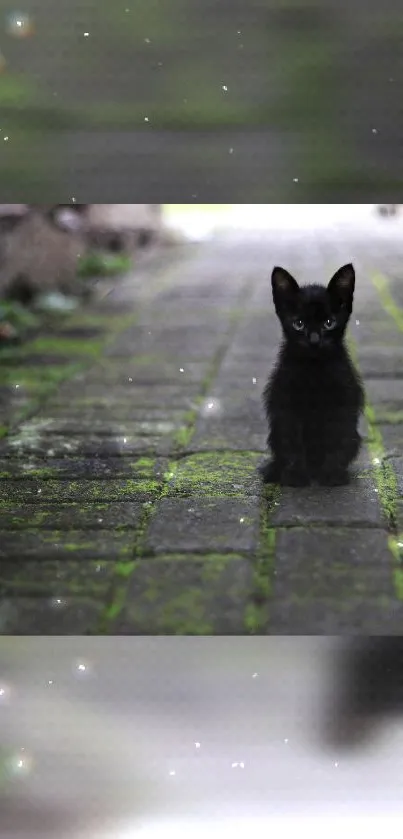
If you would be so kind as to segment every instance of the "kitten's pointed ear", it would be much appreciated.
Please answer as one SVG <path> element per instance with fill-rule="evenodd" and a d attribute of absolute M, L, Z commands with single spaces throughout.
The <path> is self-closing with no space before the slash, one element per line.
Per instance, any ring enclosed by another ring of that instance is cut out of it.
<path fill-rule="evenodd" d="M 274 300 L 298 293 L 300 289 L 298 283 L 291 274 L 281 267 L 275 267 L 272 274 L 272 285 Z"/>
<path fill-rule="evenodd" d="M 340 302 L 343 306 L 351 306 L 354 296 L 356 276 L 354 267 L 351 263 L 342 267 L 334 276 L 330 282 L 328 288 L 328 292 Z"/>

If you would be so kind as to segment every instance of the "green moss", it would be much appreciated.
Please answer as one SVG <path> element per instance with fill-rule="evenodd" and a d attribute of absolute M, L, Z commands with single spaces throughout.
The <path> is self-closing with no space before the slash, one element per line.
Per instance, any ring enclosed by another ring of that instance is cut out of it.
<path fill-rule="evenodd" d="M 104 277 L 113 276 L 130 272 L 132 270 L 133 264 L 131 257 L 127 255 L 116 255 L 95 251 L 86 254 L 79 260 L 78 269 L 78 275 L 81 277 Z"/>
<path fill-rule="evenodd" d="M 389 542 L 389 548 L 393 557 L 394 563 L 393 575 L 396 593 L 399 600 L 403 601 L 403 534 L 398 537 L 390 537 Z"/>
<path fill-rule="evenodd" d="M 164 477 L 168 485 L 166 494 L 183 496 L 240 497 L 246 496 L 244 486 L 256 477 L 256 469 L 261 456 L 255 453 L 243 452 L 230 452 L 214 452 L 192 455 L 170 465 L 170 470 Z"/>
<path fill-rule="evenodd" d="M 379 495 L 380 503 L 391 531 L 396 530 L 397 520 L 397 513 L 398 491 L 397 477 L 390 462 L 385 459 L 385 453 L 382 436 L 375 424 L 375 412 L 371 406 L 367 404 L 365 414 L 369 426 L 371 430 L 371 438 L 368 442 L 368 448 L 373 459 L 374 475 Z"/>
<path fill-rule="evenodd" d="M 387 410 L 383 407 L 377 408 L 376 417 L 374 414 L 373 420 L 375 425 L 383 424 L 386 425 L 398 425 L 403 424 L 403 411 L 399 411 Z"/>
<path fill-rule="evenodd" d="M 194 433 L 193 424 L 188 426 L 184 426 L 178 429 L 174 434 L 172 438 L 174 447 L 178 451 L 186 449 L 189 444 Z"/>
<path fill-rule="evenodd" d="M 82 370 L 82 364 L 66 362 L 66 364 L 60 365 L 48 365 L 35 367 L 19 366 L 4 368 L 0 371 L 0 385 L 15 387 L 18 385 L 20 389 L 43 391 L 47 390 L 50 385 L 58 384 L 66 378 L 73 377 Z"/>
<path fill-rule="evenodd" d="M 372 281 L 378 293 L 382 305 L 384 309 L 392 319 L 393 319 L 399 330 L 403 332 L 403 312 L 395 302 L 390 292 L 388 282 L 385 276 L 378 274 L 374 274 L 372 277 Z"/>
<path fill-rule="evenodd" d="M 156 463 L 155 458 L 141 457 L 133 464 L 133 468 L 135 471 L 148 472 L 151 474 L 153 474 Z"/>
<path fill-rule="evenodd" d="M 98 357 L 101 353 L 104 346 L 104 341 L 89 339 L 91 340 L 70 339 L 57 336 L 58 337 L 40 337 L 26 347 L 26 351 L 33 354 L 42 354 L 51 353 L 64 354 L 68 358 L 76 356 L 84 356 Z"/>

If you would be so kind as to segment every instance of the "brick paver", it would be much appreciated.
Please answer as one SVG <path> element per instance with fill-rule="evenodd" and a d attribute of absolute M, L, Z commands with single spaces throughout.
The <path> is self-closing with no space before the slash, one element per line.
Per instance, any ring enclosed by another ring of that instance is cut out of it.
<path fill-rule="evenodd" d="M 220 634 L 401 633 L 403 629 L 403 283 L 403 259 L 385 243 L 344 242 L 336 233 L 317 241 L 295 236 L 237 241 L 233 237 L 209 244 L 185 247 L 165 265 L 161 260 L 144 265 L 89 310 L 71 316 L 60 330 L 44 332 L 23 349 L 0 356 L 1 439 L 0 444 L 0 632 L 33 634 L 156 633 Z M 279 330 L 271 305 L 269 277 L 273 263 L 282 263 L 308 280 L 326 280 L 338 266 L 354 257 L 360 276 L 350 342 L 367 386 L 368 406 L 363 426 L 366 442 L 350 488 L 285 490 L 263 488 L 256 468 L 265 456 L 266 430 L 260 398 L 278 344 Z"/>

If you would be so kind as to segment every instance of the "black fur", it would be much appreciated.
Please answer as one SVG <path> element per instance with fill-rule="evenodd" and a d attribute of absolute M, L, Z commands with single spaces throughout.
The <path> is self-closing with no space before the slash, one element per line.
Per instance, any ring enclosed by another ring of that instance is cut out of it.
<path fill-rule="evenodd" d="M 284 339 L 276 366 L 264 393 L 264 404 L 270 427 L 268 443 L 274 459 L 262 468 L 263 479 L 268 483 L 277 483 L 288 486 L 305 486 L 315 481 L 325 486 L 343 485 L 349 482 L 349 466 L 358 455 L 361 441 L 358 431 L 359 418 L 364 406 L 364 390 L 344 343 L 345 333 L 352 313 L 355 287 L 355 273 L 352 265 L 347 265 L 334 276 L 328 287 L 313 285 L 300 288 L 295 279 L 283 269 L 275 268 L 272 279 L 274 305 L 283 329 Z"/>

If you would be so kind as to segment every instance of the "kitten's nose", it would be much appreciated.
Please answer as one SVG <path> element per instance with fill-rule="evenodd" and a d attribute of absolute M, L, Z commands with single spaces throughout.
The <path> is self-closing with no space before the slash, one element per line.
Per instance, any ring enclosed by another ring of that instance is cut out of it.
<path fill-rule="evenodd" d="M 318 333 L 314 332 L 310 334 L 310 343 L 313 345 L 318 345 L 320 341 L 320 336 Z"/>

